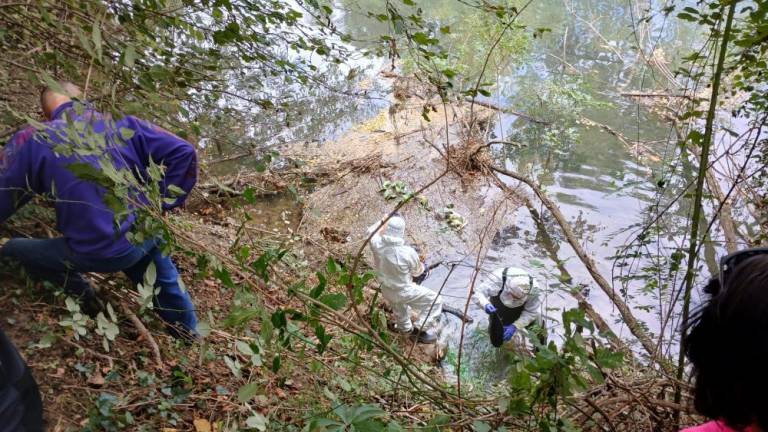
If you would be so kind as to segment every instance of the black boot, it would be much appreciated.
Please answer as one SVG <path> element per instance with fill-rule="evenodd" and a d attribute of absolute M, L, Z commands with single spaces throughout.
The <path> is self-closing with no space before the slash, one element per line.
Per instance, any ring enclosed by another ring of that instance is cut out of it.
<path fill-rule="evenodd" d="M 93 290 L 84 293 L 78 300 L 80 305 L 81 311 L 92 319 L 96 319 L 99 313 L 104 311 L 105 309 L 104 303 L 99 298 Z"/>
<path fill-rule="evenodd" d="M 437 341 L 437 336 L 432 332 L 420 330 L 414 328 L 411 333 L 411 337 L 417 339 L 418 343 L 425 344 L 435 344 Z"/>

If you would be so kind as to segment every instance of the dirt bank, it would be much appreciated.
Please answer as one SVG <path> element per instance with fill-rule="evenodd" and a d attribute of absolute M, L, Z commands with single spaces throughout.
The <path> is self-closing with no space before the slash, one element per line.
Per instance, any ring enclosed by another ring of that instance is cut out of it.
<path fill-rule="evenodd" d="M 366 228 L 394 209 L 403 196 L 396 188 L 403 185 L 405 193 L 417 191 L 437 178 L 438 180 L 400 210 L 407 220 L 407 234 L 410 240 L 424 250 L 430 262 L 458 254 L 477 255 L 483 237 L 487 245 L 498 227 L 510 223 L 519 204 L 515 197 L 506 196 L 483 175 L 462 164 L 466 162 L 466 152 L 478 144 L 464 137 L 464 120 L 469 117 L 469 107 L 443 106 L 435 99 L 428 113 L 429 122 L 422 116 L 425 101 L 415 94 L 419 86 L 399 77 L 392 108 L 382 111 L 374 118 L 352 129 L 337 140 L 310 146 L 291 146 L 282 150 L 283 154 L 306 162 L 309 171 L 318 166 L 335 167 L 334 180 L 310 193 L 305 200 L 305 215 L 300 232 L 306 240 L 342 255 L 357 253 L 366 238 Z M 452 208 L 463 222 L 461 230 L 450 227 L 445 217 L 445 208 Z M 446 154 L 451 155 L 452 169 L 446 174 Z M 475 107 L 475 114 L 486 117 L 492 113 Z M 390 199 L 384 198 L 387 191 L 396 196 Z"/>

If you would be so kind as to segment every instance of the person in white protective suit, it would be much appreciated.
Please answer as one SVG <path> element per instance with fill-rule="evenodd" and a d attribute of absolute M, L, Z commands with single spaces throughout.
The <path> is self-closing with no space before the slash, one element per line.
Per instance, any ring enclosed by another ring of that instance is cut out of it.
<path fill-rule="evenodd" d="M 489 335 L 493 346 L 498 347 L 512 338 L 518 329 L 526 328 L 534 324 L 543 324 L 540 311 L 541 303 L 539 296 L 540 289 L 536 280 L 525 270 L 513 267 L 505 267 L 494 270 L 488 277 L 474 292 L 473 299 L 489 316 Z M 546 335 L 542 332 L 543 338 L 542 343 L 546 342 Z"/>
<path fill-rule="evenodd" d="M 381 284 L 381 295 L 391 304 L 395 320 L 395 330 L 401 333 L 409 333 L 421 343 L 429 344 L 437 342 L 435 332 L 429 331 L 442 311 L 442 301 L 435 292 L 414 282 L 413 278 L 424 273 L 425 267 L 415 249 L 405 243 L 405 220 L 397 214 L 385 222 L 383 226 L 377 230 L 383 220 L 375 223 L 368 230 L 369 235 L 376 231 L 371 238 L 370 246 L 378 279 Z M 419 315 L 415 327 L 411 321 L 409 309 Z"/>

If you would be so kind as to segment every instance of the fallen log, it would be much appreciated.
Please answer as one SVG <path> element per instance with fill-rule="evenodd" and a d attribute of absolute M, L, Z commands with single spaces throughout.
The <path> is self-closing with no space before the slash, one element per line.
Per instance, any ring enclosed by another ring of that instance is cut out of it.
<path fill-rule="evenodd" d="M 530 188 L 547 208 L 561 227 L 567 240 L 598 285 L 618 310 L 624 322 L 630 331 L 640 343 L 651 359 L 659 364 L 665 372 L 673 374 L 674 370 L 671 365 L 658 357 L 658 347 L 653 342 L 643 326 L 634 316 L 629 307 L 620 296 L 613 289 L 611 285 L 599 271 L 594 261 L 586 252 L 578 241 L 576 236 L 569 224 L 557 205 L 546 195 L 542 189 L 529 178 L 508 170 L 491 165 L 489 168 L 496 173 L 507 176 L 524 183 Z"/>
<path fill-rule="evenodd" d="M 489 102 L 477 100 L 478 99 L 472 100 L 471 98 L 467 98 L 466 101 L 474 104 L 480 106 L 497 111 L 507 114 L 515 115 L 521 118 L 530 122 L 539 124 L 544 125 L 551 125 L 551 122 L 535 118 L 529 115 L 512 109 L 507 107 L 503 107 Z"/>
<path fill-rule="evenodd" d="M 691 100 L 694 98 L 690 95 L 678 94 L 673 94 L 661 92 L 623 92 L 619 94 L 622 96 L 629 97 L 659 98 L 679 98 Z"/>

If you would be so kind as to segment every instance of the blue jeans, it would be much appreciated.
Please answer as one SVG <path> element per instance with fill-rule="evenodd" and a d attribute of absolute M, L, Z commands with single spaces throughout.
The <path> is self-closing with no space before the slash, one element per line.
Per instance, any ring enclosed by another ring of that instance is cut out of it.
<path fill-rule="evenodd" d="M 8 241 L 0 250 L 0 255 L 18 260 L 26 269 L 29 275 L 36 279 L 49 281 L 64 289 L 66 293 L 77 298 L 81 298 L 94 295 L 94 290 L 80 272 L 110 273 L 123 271 L 134 284 L 142 283 L 145 272 L 150 262 L 154 262 L 157 272 L 155 287 L 160 290 L 153 300 L 158 315 L 170 326 L 171 333 L 177 327 L 191 334 L 196 334 L 197 319 L 190 295 L 179 286 L 179 274 L 173 261 L 168 257 L 163 255 L 156 240 L 149 240 L 120 256 L 107 258 L 89 256 L 76 253 L 69 248 L 64 238 L 39 239 L 15 238 Z"/>

